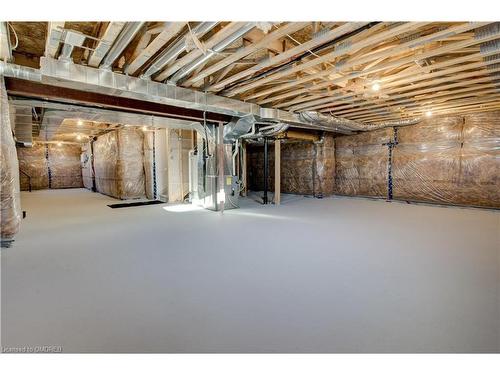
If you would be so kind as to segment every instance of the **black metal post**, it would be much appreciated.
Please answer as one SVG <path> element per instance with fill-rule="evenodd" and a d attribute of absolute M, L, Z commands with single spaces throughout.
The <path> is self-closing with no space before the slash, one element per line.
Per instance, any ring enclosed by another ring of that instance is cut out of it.
<path fill-rule="evenodd" d="M 268 148 L 268 139 L 266 136 L 264 139 L 264 187 L 263 204 L 267 204 L 268 202 L 268 187 L 269 169 L 268 165 L 269 161 Z"/>

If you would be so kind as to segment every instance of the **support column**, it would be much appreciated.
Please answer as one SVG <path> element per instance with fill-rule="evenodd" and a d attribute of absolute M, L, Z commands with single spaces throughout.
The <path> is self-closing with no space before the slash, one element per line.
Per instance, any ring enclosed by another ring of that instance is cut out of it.
<path fill-rule="evenodd" d="M 263 203 L 264 205 L 268 203 L 268 184 L 269 172 L 269 168 L 268 163 L 269 165 L 268 150 L 268 139 L 266 136 L 264 139 L 264 186 Z"/>
<path fill-rule="evenodd" d="M 218 177 L 219 181 L 218 186 L 217 202 L 220 206 L 221 213 L 225 212 L 224 211 L 225 196 L 224 175 L 224 150 L 223 127 L 223 123 L 219 123 L 218 130 L 218 171 L 219 169 Z"/>
<path fill-rule="evenodd" d="M 281 160 L 280 145 L 281 147 L 280 139 L 276 139 L 275 142 L 275 190 L 274 199 L 275 205 L 280 205 L 281 198 L 280 175 L 280 158 Z"/>
<path fill-rule="evenodd" d="M 242 175 L 243 187 L 242 196 L 246 197 L 247 195 L 247 188 L 248 190 L 247 183 L 247 146 L 246 142 L 242 142 L 242 165 L 241 167 L 242 171 Z"/>

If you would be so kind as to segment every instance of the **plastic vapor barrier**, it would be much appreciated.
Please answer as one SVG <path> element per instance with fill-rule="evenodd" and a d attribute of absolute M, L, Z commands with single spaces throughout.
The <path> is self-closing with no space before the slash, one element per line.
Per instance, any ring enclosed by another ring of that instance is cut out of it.
<path fill-rule="evenodd" d="M 310 141 L 288 142 L 284 142 L 281 146 L 281 191 L 285 193 L 312 195 L 320 196 L 333 194 L 334 190 L 335 162 L 334 139 L 330 136 L 325 136 L 323 143 L 314 143 Z M 263 146 L 256 146 L 248 147 L 247 151 L 248 157 L 248 181 L 250 190 L 263 190 L 264 182 L 264 157 Z M 269 141 L 269 174 L 268 185 L 270 191 L 274 191 L 274 141 Z"/>
<path fill-rule="evenodd" d="M 46 155 L 46 144 L 35 143 L 32 147 L 23 147 L 17 148 L 17 155 L 19 160 L 20 180 L 20 186 L 21 190 L 25 191 L 29 190 L 31 182 L 31 190 L 49 189 L 49 182 L 48 163 Z"/>
<path fill-rule="evenodd" d="M 393 199 L 444 204 L 500 208 L 500 118 L 500 111 L 494 111 L 463 116 L 441 117 L 428 119 L 416 125 L 370 132 L 336 138 L 336 188 L 338 194 L 348 195 L 381 197 Z"/>
<path fill-rule="evenodd" d="M 153 167 L 154 159 L 154 130 L 149 130 L 144 133 L 144 160 L 145 182 L 145 191 L 147 199 L 155 199 L 154 184 L 154 165 Z"/>
<path fill-rule="evenodd" d="M 1 242 L 2 246 L 7 246 L 13 239 L 19 228 L 21 220 L 20 195 L 19 188 L 19 169 L 14 138 L 13 137 L 9 113 L 8 102 L 3 76 L 0 76 L 0 175 L 0 226 Z"/>
<path fill-rule="evenodd" d="M 361 133 L 356 135 L 339 137 L 335 139 L 335 158 L 336 166 L 335 170 L 336 190 L 337 194 L 346 195 L 366 196 L 375 197 L 387 197 L 387 177 L 388 151 L 386 144 L 392 140 L 393 128 L 386 128 L 370 132 Z"/>
<path fill-rule="evenodd" d="M 82 149 L 80 158 L 82 174 L 83 186 L 91 191 L 93 188 L 93 175 L 92 154 L 92 150 L 91 143 L 89 142 L 82 145 Z"/>
<path fill-rule="evenodd" d="M 94 167 L 96 187 L 98 192 L 120 199 L 126 199 L 141 198 L 145 197 L 145 178 L 143 160 L 143 145 L 144 141 L 142 131 L 134 129 L 120 129 L 108 133 L 97 138 L 93 145 L 94 155 Z"/>
<path fill-rule="evenodd" d="M 81 155 L 81 146 L 78 144 L 64 144 L 60 145 L 56 144 L 48 144 L 48 162 L 50 173 L 50 189 L 75 188 L 79 188 L 83 187 L 82 174 L 80 159 Z"/>

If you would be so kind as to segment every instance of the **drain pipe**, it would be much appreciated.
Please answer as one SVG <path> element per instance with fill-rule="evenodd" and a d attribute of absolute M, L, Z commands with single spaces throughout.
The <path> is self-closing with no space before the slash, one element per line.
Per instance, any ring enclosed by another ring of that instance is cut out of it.
<path fill-rule="evenodd" d="M 124 27 L 120 33 L 117 39 L 104 59 L 100 67 L 104 69 L 110 70 L 113 64 L 116 60 L 122 54 L 125 49 L 134 38 L 135 36 L 145 23 L 146 22 L 128 22 Z"/>
<path fill-rule="evenodd" d="M 146 70 L 143 74 L 141 74 L 140 78 L 149 78 L 153 75 L 160 71 L 164 67 L 172 61 L 181 53 L 185 50 L 186 46 L 186 40 L 189 36 L 189 34 L 186 34 L 171 47 L 164 50 Z M 199 38 L 204 35 L 216 26 L 219 22 L 202 22 L 190 31 L 194 37 Z"/>
<path fill-rule="evenodd" d="M 210 50 L 205 54 L 196 59 L 192 62 L 185 66 L 176 73 L 169 81 L 169 82 L 174 84 L 185 77 L 216 54 L 222 51 L 241 37 L 251 30 L 256 25 L 253 23 L 247 23 L 238 30 L 217 44 Z"/>

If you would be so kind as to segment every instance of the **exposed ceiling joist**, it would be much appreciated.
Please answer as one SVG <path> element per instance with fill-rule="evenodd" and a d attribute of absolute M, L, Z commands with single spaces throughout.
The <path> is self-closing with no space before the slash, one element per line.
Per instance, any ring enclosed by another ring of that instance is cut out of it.
<path fill-rule="evenodd" d="M 91 55 L 88 61 L 88 65 L 94 67 L 98 67 L 110 49 L 125 25 L 125 22 L 110 22 L 107 27 L 97 46 L 94 51 Z"/>
<path fill-rule="evenodd" d="M 48 22 L 48 26 L 46 42 L 45 49 L 45 57 L 55 58 L 58 50 L 60 41 L 63 33 L 65 22 Z"/>
<path fill-rule="evenodd" d="M 152 42 L 135 57 L 125 69 L 126 74 L 133 75 L 150 59 L 163 47 L 185 27 L 186 22 L 168 22 L 165 26 L 163 30 L 156 36 Z"/>

